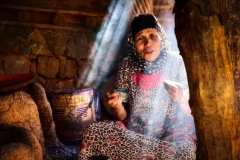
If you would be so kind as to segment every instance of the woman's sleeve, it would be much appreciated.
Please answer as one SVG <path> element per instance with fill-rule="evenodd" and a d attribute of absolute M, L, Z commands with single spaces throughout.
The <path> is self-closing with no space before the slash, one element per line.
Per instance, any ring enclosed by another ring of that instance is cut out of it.
<path fill-rule="evenodd" d="M 123 91 L 127 93 L 128 93 L 129 83 L 129 66 L 128 59 L 126 58 L 121 62 L 120 67 L 118 73 L 117 73 L 115 85 L 114 84 L 115 89 Z"/>

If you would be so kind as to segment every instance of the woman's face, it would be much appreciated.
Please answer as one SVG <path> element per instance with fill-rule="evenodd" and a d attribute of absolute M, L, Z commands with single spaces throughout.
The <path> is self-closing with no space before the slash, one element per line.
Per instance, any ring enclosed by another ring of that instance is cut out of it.
<path fill-rule="evenodd" d="M 141 31 L 136 34 L 134 40 L 136 48 L 139 53 L 141 57 L 147 61 L 153 61 L 160 55 L 161 45 L 161 37 L 159 33 L 156 29 L 152 28 L 148 28 Z"/>

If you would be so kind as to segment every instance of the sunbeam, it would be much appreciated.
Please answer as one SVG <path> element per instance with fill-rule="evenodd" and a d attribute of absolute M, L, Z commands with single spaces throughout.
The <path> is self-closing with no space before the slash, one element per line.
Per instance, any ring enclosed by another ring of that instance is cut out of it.
<path fill-rule="evenodd" d="M 115 61 L 121 57 L 123 53 L 119 53 L 119 51 L 123 45 L 122 43 L 125 36 L 128 25 L 128 23 L 131 13 L 130 15 L 130 10 L 125 6 L 124 1 L 115 1 L 115 0 L 111 2 L 109 6 L 108 11 L 96 36 L 96 38 L 92 48 L 91 49 L 90 53 L 90 57 L 93 57 L 93 61 L 92 65 L 88 68 L 86 68 L 87 74 L 88 72 L 87 76 L 84 81 L 84 86 L 88 86 L 93 83 L 95 88 L 99 87 L 100 83 L 101 83 L 100 80 L 105 76 L 103 72 L 106 68 L 109 70 L 111 70 L 113 66 Z M 94 82 L 92 82 L 92 77 L 94 73 L 98 73 L 99 75 L 98 79 L 94 79 Z"/>

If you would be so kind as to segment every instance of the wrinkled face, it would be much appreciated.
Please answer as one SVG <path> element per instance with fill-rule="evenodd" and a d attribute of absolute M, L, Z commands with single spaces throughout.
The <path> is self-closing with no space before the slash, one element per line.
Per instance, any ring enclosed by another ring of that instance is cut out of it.
<path fill-rule="evenodd" d="M 156 29 L 152 28 L 147 28 L 137 33 L 134 38 L 134 42 L 137 50 L 142 58 L 149 62 L 153 61 L 160 55 L 161 45 L 161 39 L 162 39 L 159 33 Z"/>

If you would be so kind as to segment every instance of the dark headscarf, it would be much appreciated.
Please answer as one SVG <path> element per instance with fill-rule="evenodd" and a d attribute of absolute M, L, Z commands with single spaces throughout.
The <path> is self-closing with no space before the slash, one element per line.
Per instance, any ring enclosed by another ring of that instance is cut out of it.
<path fill-rule="evenodd" d="M 136 71 L 139 71 L 145 74 L 151 74 L 156 73 L 161 70 L 166 62 L 166 59 L 169 52 L 170 54 L 170 43 L 167 37 L 165 32 L 155 16 L 151 14 L 144 14 L 138 16 L 134 18 L 131 24 L 130 31 L 128 39 L 128 52 L 130 59 L 131 63 Z M 148 28 L 154 28 L 160 33 L 162 38 L 161 43 L 161 47 L 160 54 L 156 59 L 155 61 L 149 62 L 143 59 L 138 52 L 135 46 L 134 41 L 134 37 L 138 32 Z"/>
<path fill-rule="evenodd" d="M 161 30 L 158 23 L 157 24 L 157 20 L 153 15 L 149 14 L 145 14 L 147 15 L 140 15 L 134 18 L 131 24 L 131 29 L 133 37 L 140 31 L 148 28 L 154 28 L 158 30 L 160 32 Z"/>

